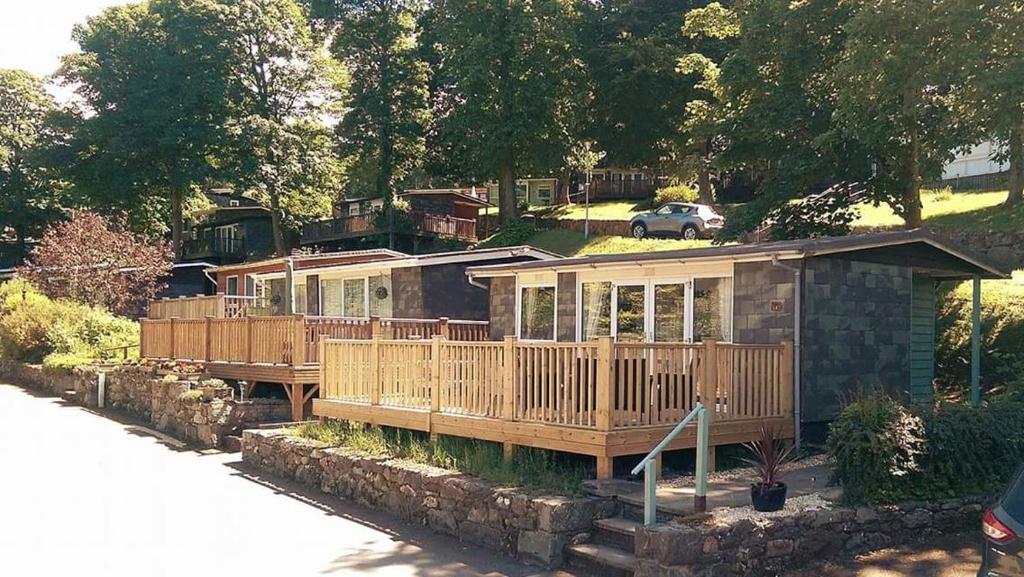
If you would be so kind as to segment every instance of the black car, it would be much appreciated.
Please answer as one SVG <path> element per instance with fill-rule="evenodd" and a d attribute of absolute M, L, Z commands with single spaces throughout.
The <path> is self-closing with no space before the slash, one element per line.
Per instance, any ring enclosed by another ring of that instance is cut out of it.
<path fill-rule="evenodd" d="M 977 577 L 1024 577 L 1024 468 L 1017 475 L 1007 491 L 996 504 L 983 515 L 982 530 L 985 537 L 982 566 Z"/>

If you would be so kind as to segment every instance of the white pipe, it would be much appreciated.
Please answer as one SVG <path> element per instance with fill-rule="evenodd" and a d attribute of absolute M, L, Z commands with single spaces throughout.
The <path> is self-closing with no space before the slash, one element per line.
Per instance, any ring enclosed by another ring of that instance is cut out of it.
<path fill-rule="evenodd" d="M 802 403 L 801 394 L 801 360 L 802 356 L 801 349 L 801 326 L 802 310 L 801 306 L 802 284 L 802 267 L 797 267 L 784 264 L 780 261 L 777 254 L 773 254 L 771 258 L 771 265 L 792 271 L 794 275 L 794 363 L 793 371 L 794 379 L 794 418 L 795 434 L 794 443 L 798 449 L 801 445 L 801 407 Z"/>

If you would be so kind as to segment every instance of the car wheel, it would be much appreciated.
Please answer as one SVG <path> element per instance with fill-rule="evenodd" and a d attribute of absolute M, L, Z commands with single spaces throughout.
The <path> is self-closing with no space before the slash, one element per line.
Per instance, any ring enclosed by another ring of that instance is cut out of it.
<path fill-rule="evenodd" d="M 638 223 L 633 225 L 632 230 L 632 236 L 636 239 L 641 239 L 645 238 L 647 234 L 647 230 L 646 226 L 642 223 Z"/>
<path fill-rule="evenodd" d="M 689 224 L 683 227 L 682 231 L 682 235 L 683 239 L 688 240 L 694 240 L 698 239 L 699 235 L 699 231 L 696 226 Z"/>

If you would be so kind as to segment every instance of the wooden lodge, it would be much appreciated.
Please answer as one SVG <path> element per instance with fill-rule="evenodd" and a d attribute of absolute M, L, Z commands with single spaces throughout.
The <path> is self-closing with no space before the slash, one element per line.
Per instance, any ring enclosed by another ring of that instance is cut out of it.
<path fill-rule="evenodd" d="M 307 400 L 314 415 L 595 456 L 599 478 L 611 477 L 614 457 L 646 453 L 700 401 L 709 410 L 711 446 L 752 441 L 763 423 L 798 441 L 828 421 L 857 386 L 881 387 L 910 401 L 930 401 L 935 296 L 938 281 L 1005 277 L 995 265 L 920 230 L 627 255 L 551 259 L 549 254 L 490 264 L 464 261 L 461 283 L 483 292 L 485 317 L 456 320 L 349 315 L 345 304 L 364 298 L 369 281 L 351 282 L 359 298 L 346 298 L 345 284 L 325 285 L 322 267 L 309 267 L 303 275 L 295 262 L 287 276 L 292 300 L 304 293 L 310 306 L 310 286 L 317 286 L 319 309 L 312 314 L 260 317 L 144 320 L 142 345 L 144 357 L 204 360 L 212 375 L 246 381 L 304 382 L 289 393 L 298 419 Z M 692 429 L 683 432 L 669 448 L 694 448 L 696 439 Z M 332 297 L 322 292 L 341 286 L 341 309 L 324 310 Z"/>

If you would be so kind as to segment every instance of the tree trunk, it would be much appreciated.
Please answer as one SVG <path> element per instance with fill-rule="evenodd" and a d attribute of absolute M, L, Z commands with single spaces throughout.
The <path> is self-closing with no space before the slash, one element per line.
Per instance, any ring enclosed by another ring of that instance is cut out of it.
<path fill-rule="evenodd" d="M 920 193 L 921 185 L 920 158 L 920 141 L 918 128 L 915 124 L 910 131 L 910 154 L 909 165 L 910 181 L 903 194 L 902 202 L 904 214 L 905 228 L 910 229 L 922 227 L 922 209 Z"/>
<path fill-rule="evenodd" d="M 701 142 L 700 151 L 701 149 L 701 162 L 698 177 L 698 189 L 699 201 L 701 204 L 712 205 L 714 202 L 714 193 L 711 182 L 711 177 L 709 165 L 710 147 L 708 141 L 706 140 Z"/>
<path fill-rule="evenodd" d="M 182 250 L 183 238 L 183 192 L 179 189 L 172 189 L 170 196 L 170 212 L 172 248 L 175 261 L 182 259 L 183 254 Z"/>
<path fill-rule="evenodd" d="M 502 152 L 499 162 L 499 210 L 498 219 L 501 224 L 518 218 L 518 214 L 517 201 L 515 191 L 515 178 L 514 155 L 510 145 L 506 145 Z"/>
<path fill-rule="evenodd" d="M 379 159 L 377 188 L 383 202 L 388 231 L 388 247 L 393 250 L 395 246 L 394 217 L 392 182 L 394 169 L 393 155 L 393 145 L 391 136 L 387 128 L 383 128 L 381 134 L 381 140 L 380 144 L 381 154 Z"/>
<path fill-rule="evenodd" d="M 282 220 L 282 212 L 280 206 L 280 200 L 279 193 L 276 189 L 269 191 L 271 214 L 272 233 L 276 256 L 287 256 L 287 245 L 284 238 Z"/>
<path fill-rule="evenodd" d="M 1024 121 L 1018 123 L 1011 129 L 1008 141 L 1009 155 L 1009 180 L 1008 185 L 1009 191 L 1004 206 L 1011 207 L 1018 205 L 1024 200 Z"/>

